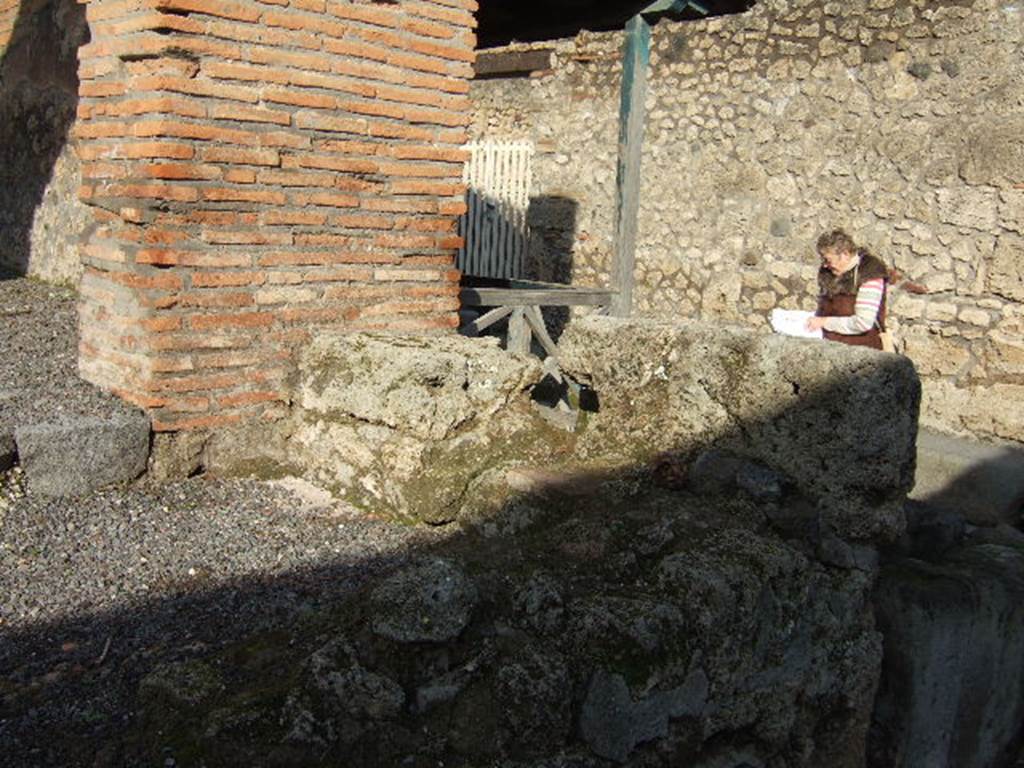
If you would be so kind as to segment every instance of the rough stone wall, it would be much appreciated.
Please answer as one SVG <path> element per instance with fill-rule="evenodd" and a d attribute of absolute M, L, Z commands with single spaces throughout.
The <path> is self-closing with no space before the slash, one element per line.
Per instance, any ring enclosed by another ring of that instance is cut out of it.
<path fill-rule="evenodd" d="M 75 284 L 80 274 L 78 240 L 91 218 L 77 197 L 80 167 L 74 144 L 68 136 L 75 117 L 78 84 L 76 50 L 88 37 L 83 8 L 73 0 L 3 0 L 0 4 L 0 267 L 53 282 Z"/>
<path fill-rule="evenodd" d="M 687 23 L 659 22 L 653 33 L 636 275 L 635 308 L 642 313 L 723 320 L 764 328 L 771 307 L 814 307 L 815 238 L 824 230 L 838 225 L 930 292 L 925 297 L 894 290 L 890 300 L 898 347 L 913 359 L 924 380 L 922 421 L 947 431 L 1020 441 L 1024 439 L 1024 25 L 1019 3 L 989 1 L 861 0 L 853 3 L 762 1 L 746 14 Z M 532 137 L 538 144 L 534 194 L 576 200 L 575 220 L 534 219 L 533 258 L 551 274 L 570 274 L 576 283 L 600 283 L 607 279 L 613 227 L 621 34 L 610 33 L 557 42 L 553 70 L 531 79 L 476 81 L 473 137 Z"/>
<path fill-rule="evenodd" d="M 97 224 L 83 244 L 81 371 L 86 378 L 150 410 L 156 431 L 215 427 L 278 418 L 283 411 L 290 354 L 319 326 L 416 332 L 448 329 L 458 323 L 455 218 L 464 207 L 461 168 L 468 116 L 467 83 L 473 58 L 475 0 L 403 0 L 399 3 L 329 2 L 322 0 L 91 0 L 86 8 L 93 40 L 81 50 L 79 123 L 83 172 L 82 199 L 93 207 Z"/>

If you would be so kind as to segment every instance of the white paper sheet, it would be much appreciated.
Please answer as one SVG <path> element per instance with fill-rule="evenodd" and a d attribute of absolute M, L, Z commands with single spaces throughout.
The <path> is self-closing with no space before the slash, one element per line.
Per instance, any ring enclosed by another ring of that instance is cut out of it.
<path fill-rule="evenodd" d="M 813 316 L 813 312 L 802 310 L 791 310 L 776 308 L 771 311 L 770 320 L 771 326 L 776 333 L 803 338 L 824 338 L 821 330 L 812 331 L 807 329 L 806 324 L 808 319 Z"/>

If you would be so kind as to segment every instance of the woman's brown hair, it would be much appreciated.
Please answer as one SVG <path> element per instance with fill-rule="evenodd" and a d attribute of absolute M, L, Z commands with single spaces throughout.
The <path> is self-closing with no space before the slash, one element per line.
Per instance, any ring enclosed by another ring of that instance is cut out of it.
<path fill-rule="evenodd" d="M 826 252 L 835 253 L 856 253 L 862 257 L 872 255 L 868 249 L 856 245 L 851 236 L 841 229 L 834 229 L 820 235 L 816 244 L 816 249 L 819 256 Z M 907 280 L 902 273 L 892 268 L 887 267 L 887 280 L 892 285 L 899 284 L 902 289 L 910 293 L 919 294 L 925 294 L 929 291 L 924 285 Z"/>
<path fill-rule="evenodd" d="M 826 253 L 855 253 L 859 251 L 858 247 L 850 236 L 846 232 L 841 229 L 835 229 L 824 233 L 817 239 L 816 250 L 819 255 Z"/>

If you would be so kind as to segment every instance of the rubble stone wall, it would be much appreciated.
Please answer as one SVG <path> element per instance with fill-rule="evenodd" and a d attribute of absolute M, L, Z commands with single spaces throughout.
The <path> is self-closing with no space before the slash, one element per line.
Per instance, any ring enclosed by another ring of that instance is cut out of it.
<path fill-rule="evenodd" d="M 78 200 L 79 164 L 74 141 L 69 138 L 77 103 L 77 48 L 89 38 L 83 8 L 73 0 L 1 0 L 0 5 L 0 268 L 58 283 L 75 284 L 81 274 L 77 242 L 91 219 L 88 209 Z"/>
<path fill-rule="evenodd" d="M 80 49 L 78 121 L 75 130 L 83 165 L 80 198 L 92 207 L 95 223 L 82 245 L 80 370 L 87 379 L 149 410 L 156 431 L 217 427 L 277 418 L 283 413 L 290 356 L 319 326 L 416 332 L 451 329 L 457 322 L 456 217 L 464 208 L 461 171 L 468 118 L 467 84 L 474 55 L 475 0 L 408 0 L 386 4 L 316 0 L 92 0 L 86 5 L 91 41 Z"/>
<path fill-rule="evenodd" d="M 1024 442 L 1024 21 L 1019 3 L 997 1 L 860 0 L 851 3 L 762 1 L 746 14 L 691 22 L 659 21 L 653 32 L 637 253 L 635 309 L 643 314 L 720 320 L 767 329 L 767 316 L 773 306 L 813 308 L 815 301 L 815 239 L 824 230 L 839 226 L 929 292 L 922 296 L 894 288 L 889 297 L 898 348 L 913 360 L 924 381 L 922 421 L 945 431 Z M 622 34 L 587 34 L 554 43 L 552 70 L 524 78 L 474 81 L 474 138 L 529 138 L 536 142 L 533 195 L 540 201 L 554 197 L 575 201 L 560 219 L 542 205 L 531 216 L 531 258 L 538 276 L 590 285 L 607 282 L 612 247 Z"/>

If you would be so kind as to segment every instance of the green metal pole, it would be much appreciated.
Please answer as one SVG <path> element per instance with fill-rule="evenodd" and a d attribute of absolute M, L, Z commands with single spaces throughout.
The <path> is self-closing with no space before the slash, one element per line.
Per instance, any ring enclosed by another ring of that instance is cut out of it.
<path fill-rule="evenodd" d="M 631 315 L 634 278 L 635 251 L 641 175 L 641 154 L 645 121 L 645 102 L 650 51 L 651 27 L 639 13 L 626 24 L 621 94 L 619 144 L 616 190 L 616 214 L 612 276 L 613 288 L 617 291 L 612 300 L 611 311 L 614 316 L 625 317 Z"/>

